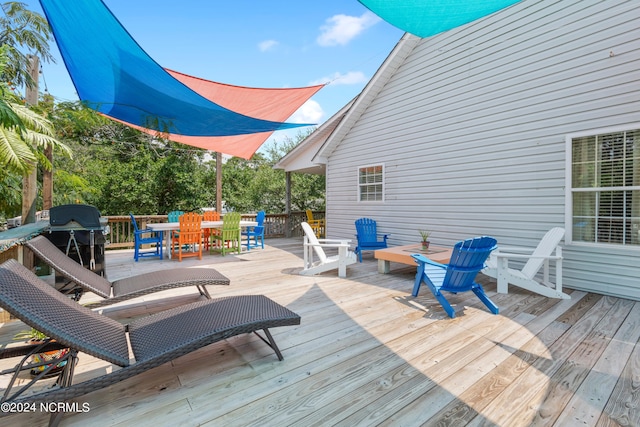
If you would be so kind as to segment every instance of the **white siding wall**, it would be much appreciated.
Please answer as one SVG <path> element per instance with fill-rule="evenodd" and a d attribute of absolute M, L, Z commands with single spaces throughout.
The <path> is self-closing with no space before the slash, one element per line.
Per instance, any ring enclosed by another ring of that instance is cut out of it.
<path fill-rule="evenodd" d="M 640 1 L 524 1 L 485 20 L 421 41 L 327 159 L 327 216 L 329 237 L 353 237 L 355 218 L 368 217 L 378 220 L 379 230 L 391 233 L 391 245 L 418 243 L 418 228 L 433 229 L 432 242 L 446 244 L 477 235 L 493 235 L 501 244 L 534 246 L 550 227 L 565 225 L 565 134 L 638 122 L 640 115 Z M 640 249 L 565 247 L 565 283 L 569 287 L 640 299 Z M 357 199 L 357 167 L 379 163 L 385 164 L 386 187 L 384 203 L 361 203 Z"/>

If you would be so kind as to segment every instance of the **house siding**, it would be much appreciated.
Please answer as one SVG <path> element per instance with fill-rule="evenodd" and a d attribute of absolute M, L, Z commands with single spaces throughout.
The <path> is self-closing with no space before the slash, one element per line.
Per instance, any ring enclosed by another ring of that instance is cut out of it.
<path fill-rule="evenodd" d="M 390 233 L 390 245 L 418 243 L 418 228 L 433 229 L 432 242 L 447 245 L 474 235 L 492 235 L 503 245 L 534 246 L 549 228 L 565 225 L 565 135 L 592 129 L 615 127 L 639 122 L 640 110 L 640 1 L 524 1 L 484 19 L 419 42 L 413 50 L 341 139 L 327 157 L 327 220 L 329 237 L 354 236 L 354 220 L 362 216 L 377 219 L 379 230 Z M 564 284 L 572 288 L 640 299 L 640 248 L 569 245 L 564 247 Z M 385 164 L 385 200 L 381 202 L 358 202 L 357 166 Z"/>

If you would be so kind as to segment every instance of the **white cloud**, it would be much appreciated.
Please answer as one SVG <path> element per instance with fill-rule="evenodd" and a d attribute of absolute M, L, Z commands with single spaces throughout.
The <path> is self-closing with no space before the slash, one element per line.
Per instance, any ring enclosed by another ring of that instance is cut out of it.
<path fill-rule="evenodd" d="M 358 71 L 351 71 L 344 74 L 337 72 L 329 76 L 322 77 L 310 83 L 309 85 L 314 85 L 330 83 L 334 85 L 344 85 L 359 84 L 366 83 L 368 80 L 366 76 L 362 72 Z"/>
<path fill-rule="evenodd" d="M 326 20 L 326 24 L 320 27 L 321 33 L 317 39 L 317 43 L 321 46 L 326 46 L 345 45 L 365 30 L 370 27 L 381 21 L 381 19 L 369 10 L 359 17 L 349 16 L 341 14 L 332 17 Z"/>
<path fill-rule="evenodd" d="M 324 115 L 321 105 L 315 101 L 310 99 L 303 104 L 287 121 L 294 123 L 304 123 L 313 124 L 320 123 L 320 121 Z"/>
<path fill-rule="evenodd" d="M 259 49 L 263 52 L 271 50 L 276 47 L 279 43 L 275 40 L 267 40 L 260 42 L 258 45 Z"/>

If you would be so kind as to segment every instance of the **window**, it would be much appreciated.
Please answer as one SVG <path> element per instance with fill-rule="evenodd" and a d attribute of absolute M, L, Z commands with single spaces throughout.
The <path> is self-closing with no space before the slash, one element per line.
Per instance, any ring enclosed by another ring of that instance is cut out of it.
<path fill-rule="evenodd" d="M 570 206 L 572 241 L 640 246 L 640 129 L 573 137 L 568 138 L 571 159 L 570 168 Z"/>
<path fill-rule="evenodd" d="M 384 201 L 384 165 L 375 165 L 373 166 L 360 167 L 358 171 L 359 195 L 359 201 Z"/>

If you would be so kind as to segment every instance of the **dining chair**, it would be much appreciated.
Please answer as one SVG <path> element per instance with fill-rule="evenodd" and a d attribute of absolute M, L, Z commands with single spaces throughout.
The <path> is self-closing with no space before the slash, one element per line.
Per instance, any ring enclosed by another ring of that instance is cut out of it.
<path fill-rule="evenodd" d="M 324 218 L 320 219 L 314 219 L 313 213 L 309 208 L 306 211 L 307 221 L 308 225 L 309 224 L 316 235 L 316 237 L 320 238 L 325 236 L 325 226 L 326 226 Z"/>
<path fill-rule="evenodd" d="M 184 212 L 179 210 L 176 210 L 172 211 L 167 214 L 168 220 L 168 222 L 179 222 L 179 217 L 184 214 Z"/>
<path fill-rule="evenodd" d="M 167 215 L 167 221 L 170 222 L 179 222 L 179 217 L 184 214 L 184 212 L 180 210 L 176 210 L 169 212 Z M 172 230 L 174 231 L 169 231 L 169 240 L 171 241 L 172 247 L 176 245 L 177 243 L 178 238 L 179 234 L 179 230 Z M 173 249 L 170 249 L 171 252 L 173 252 Z"/>
<path fill-rule="evenodd" d="M 211 248 L 210 251 L 220 252 L 223 256 L 229 252 L 234 252 L 241 253 L 241 234 L 240 223 L 241 215 L 235 211 L 230 213 L 226 213 L 223 217 L 223 224 L 218 235 L 212 235 L 212 239 L 216 242 L 216 246 Z"/>
<path fill-rule="evenodd" d="M 201 226 L 202 220 L 202 215 L 192 212 L 190 213 L 185 213 L 179 217 L 179 225 L 180 227 L 177 242 L 177 250 L 176 245 L 172 245 L 172 253 L 174 258 L 176 250 L 178 251 L 178 260 L 181 261 L 183 257 L 197 256 L 201 260 L 202 256 L 203 231 Z M 193 247 L 191 251 L 188 251 L 189 246 Z"/>
<path fill-rule="evenodd" d="M 209 251 L 211 244 L 211 236 L 216 235 L 220 233 L 220 229 L 210 228 L 206 228 L 202 231 L 204 231 L 204 249 Z M 218 211 L 205 211 L 203 214 L 203 221 L 220 221 L 221 217 Z"/>
<path fill-rule="evenodd" d="M 156 257 L 163 258 L 163 231 L 156 231 L 145 229 L 140 230 L 137 225 L 134 215 L 129 213 L 132 222 L 134 239 L 134 259 L 136 262 L 142 257 Z M 143 245 L 149 245 L 147 247 L 152 250 L 142 251 Z"/>
<path fill-rule="evenodd" d="M 257 226 L 246 227 L 246 231 L 240 233 L 247 238 L 247 249 L 249 252 L 251 248 L 256 248 L 260 246 L 264 250 L 264 223 L 266 215 L 264 211 L 259 211 L 256 216 Z M 253 243 L 251 242 L 253 237 Z M 260 243 L 257 241 L 260 240 Z"/>

